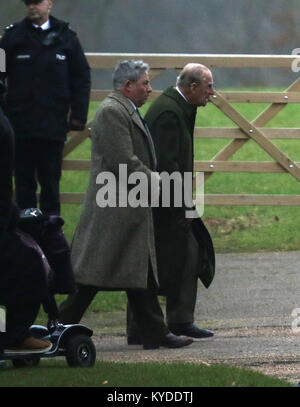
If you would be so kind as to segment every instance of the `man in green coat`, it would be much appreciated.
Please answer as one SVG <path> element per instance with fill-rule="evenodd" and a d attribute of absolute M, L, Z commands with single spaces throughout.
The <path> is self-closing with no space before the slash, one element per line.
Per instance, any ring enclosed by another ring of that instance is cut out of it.
<path fill-rule="evenodd" d="M 166 316 L 169 329 L 175 334 L 198 338 L 213 336 L 213 332 L 198 328 L 194 323 L 194 313 L 196 301 L 198 277 L 207 288 L 212 281 L 214 275 L 215 261 L 213 245 L 209 234 L 200 218 L 186 219 L 187 208 L 184 203 L 178 208 L 174 203 L 176 187 L 170 191 L 171 199 L 169 207 L 163 207 L 162 201 L 157 209 L 153 207 L 158 272 L 161 294 L 166 295 Z M 200 64 L 190 63 L 183 68 L 177 80 L 176 87 L 169 87 L 156 99 L 147 112 L 145 119 L 154 142 L 157 157 L 159 173 L 165 172 L 168 174 L 179 173 L 182 181 L 186 173 L 193 174 L 194 160 L 194 155 L 193 151 L 194 141 L 193 137 L 197 107 L 206 105 L 210 96 L 214 95 L 212 73 L 208 68 Z M 129 342 L 134 343 L 138 341 L 135 331 L 135 324 L 129 309 L 127 333 Z M 183 190 L 185 186 L 183 181 Z"/>
<path fill-rule="evenodd" d="M 152 179 L 156 177 L 156 157 L 152 140 L 148 130 L 143 124 L 137 108 L 143 105 L 152 90 L 148 74 L 149 66 L 141 61 L 121 61 L 115 69 L 113 76 L 114 91 L 105 98 L 98 110 L 92 125 L 92 158 L 89 184 L 80 218 L 72 244 L 71 258 L 78 290 L 67 299 L 60 309 L 60 320 L 65 323 L 77 323 L 99 290 L 125 290 L 132 310 L 139 326 L 139 334 L 145 349 L 153 349 L 162 346 L 169 348 L 176 348 L 192 344 L 192 338 L 179 337 L 171 333 L 166 327 L 157 296 L 158 283 L 152 213 L 151 206 L 130 205 L 130 198 L 134 189 L 128 180 L 138 174 L 151 184 Z M 156 195 L 159 196 L 159 183 L 157 179 Z"/>

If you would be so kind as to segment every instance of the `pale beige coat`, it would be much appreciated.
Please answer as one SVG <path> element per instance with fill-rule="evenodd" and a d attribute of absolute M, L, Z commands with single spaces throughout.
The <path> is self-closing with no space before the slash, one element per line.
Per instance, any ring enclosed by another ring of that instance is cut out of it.
<path fill-rule="evenodd" d="M 103 208 L 99 207 L 96 201 L 96 196 L 103 184 L 96 184 L 97 176 L 108 170 L 117 176 L 117 191 L 119 187 L 119 164 L 127 164 L 128 175 L 136 171 L 145 173 L 149 181 L 154 169 L 155 161 L 149 141 L 147 132 L 131 102 L 119 92 L 112 92 L 101 104 L 92 125 L 92 159 L 89 184 L 78 226 L 73 240 L 71 256 L 76 282 L 109 290 L 121 290 L 129 288 L 147 288 L 147 277 L 150 258 L 156 281 L 157 276 L 152 213 L 151 207 L 107 207 Z"/>

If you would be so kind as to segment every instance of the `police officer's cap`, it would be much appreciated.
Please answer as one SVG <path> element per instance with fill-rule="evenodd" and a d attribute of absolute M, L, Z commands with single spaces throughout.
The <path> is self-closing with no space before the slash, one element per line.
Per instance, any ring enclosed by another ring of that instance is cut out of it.
<path fill-rule="evenodd" d="M 31 3 L 37 4 L 42 2 L 44 0 L 22 0 L 26 5 L 33 4 Z"/>

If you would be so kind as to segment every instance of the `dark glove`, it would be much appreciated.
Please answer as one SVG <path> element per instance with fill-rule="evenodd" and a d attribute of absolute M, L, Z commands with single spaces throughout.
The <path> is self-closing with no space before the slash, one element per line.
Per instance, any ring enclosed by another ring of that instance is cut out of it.
<path fill-rule="evenodd" d="M 81 121 L 74 119 L 70 119 L 69 123 L 68 124 L 68 131 L 81 131 L 85 129 L 85 123 L 82 123 Z"/>

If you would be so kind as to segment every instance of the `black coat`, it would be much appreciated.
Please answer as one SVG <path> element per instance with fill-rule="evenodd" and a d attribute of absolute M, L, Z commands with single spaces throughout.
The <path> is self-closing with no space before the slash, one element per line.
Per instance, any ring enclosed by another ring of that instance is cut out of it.
<path fill-rule="evenodd" d="M 75 119 L 84 124 L 87 118 L 91 81 L 90 83 L 90 69 L 78 39 L 75 32 L 69 28 L 68 24 L 50 16 L 50 30 L 40 31 L 34 27 L 30 21 L 26 18 L 20 22 L 7 27 L 0 43 L 0 47 L 6 51 L 6 73 L 0 75 L 2 81 L 7 78 L 8 93 L 6 100 L 7 105 L 6 112 L 13 126 L 17 138 L 37 138 L 65 140 L 67 129 L 67 116 L 70 108 L 71 112 L 70 119 Z"/>
<path fill-rule="evenodd" d="M 48 276 L 46 272 L 45 264 L 35 244 L 30 237 L 23 234 L 16 229 L 19 216 L 18 208 L 12 203 L 12 174 L 13 152 L 13 131 L 7 119 L 0 108 L 0 217 L 0 304 L 4 305 L 29 303 L 43 300 L 48 295 Z"/>
<path fill-rule="evenodd" d="M 209 287 L 214 278 L 215 268 L 215 256 L 213 244 L 210 235 L 200 217 L 194 219 L 188 227 L 181 226 L 179 221 L 185 219 L 185 211 L 194 207 L 183 204 L 177 208 L 171 198 L 170 207 L 163 207 L 153 208 L 157 257 L 158 271 L 160 285 L 163 292 L 179 289 L 182 273 L 187 260 L 188 250 L 188 237 L 191 229 L 198 243 L 202 264 L 196 272 L 205 287 Z M 153 139 L 157 156 L 158 166 L 158 173 L 165 172 L 169 173 L 178 172 L 183 177 L 186 172 L 193 173 L 194 160 L 193 145 L 193 136 L 196 113 L 196 107 L 189 105 L 174 88 L 170 87 L 163 92 L 149 108 L 145 117 Z M 171 195 L 173 191 L 171 186 Z"/>
<path fill-rule="evenodd" d="M 14 150 L 14 137 L 12 128 L 7 118 L 0 107 L 0 175 L 0 228 L 5 225 L 11 209 L 12 191 L 12 176 L 13 172 Z"/>

